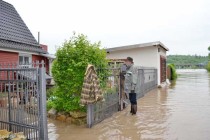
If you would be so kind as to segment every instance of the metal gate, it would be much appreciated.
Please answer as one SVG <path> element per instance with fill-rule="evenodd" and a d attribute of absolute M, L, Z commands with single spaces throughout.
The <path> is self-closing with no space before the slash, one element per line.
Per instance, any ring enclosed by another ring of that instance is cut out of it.
<path fill-rule="evenodd" d="M 45 69 L 43 61 L 40 65 L 40 63 L 33 64 L 32 66 L 20 66 L 12 64 L 4 65 L 0 64 L 0 129 L 5 129 L 14 133 L 23 132 L 27 139 L 34 140 L 47 140 L 47 129 L 46 106 L 46 88 Z"/>

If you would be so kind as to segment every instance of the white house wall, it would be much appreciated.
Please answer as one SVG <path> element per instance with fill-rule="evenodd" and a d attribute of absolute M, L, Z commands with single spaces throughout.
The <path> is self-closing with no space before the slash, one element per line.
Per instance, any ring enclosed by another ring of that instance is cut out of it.
<path fill-rule="evenodd" d="M 124 50 L 109 52 L 111 53 L 107 54 L 107 58 L 110 59 L 125 59 L 129 56 L 133 58 L 134 60 L 134 64 L 138 66 L 150 67 L 154 67 L 156 68 L 158 67 L 157 62 L 157 48 L 152 46 L 150 47 L 140 48 Z"/>
<path fill-rule="evenodd" d="M 160 48 L 160 52 L 158 52 L 158 47 L 150 46 L 152 47 L 137 48 L 135 49 L 121 50 L 110 52 L 107 54 L 107 58 L 110 59 L 125 59 L 129 56 L 133 58 L 134 60 L 135 65 L 139 66 L 148 67 L 153 67 L 157 68 L 158 78 L 158 85 L 160 85 L 160 56 L 162 56 L 166 57 L 166 51 L 162 48 Z"/>
<path fill-rule="evenodd" d="M 158 76 L 158 77 L 157 81 L 159 86 L 160 82 L 160 55 L 167 55 L 163 52 L 165 51 L 161 52 L 158 53 L 158 48 L 156 47 L 150 46 L 152 47 L 139 48 L 135 49 L 123 50 L 111 52 L 108 55 L 107 53 L 107 58 L 110 59 L 125 59 L 129 56 L 133 58 L 134 60 L 135 65 L 139 66 L 148 67 L 152 67 L 157 68 Z"/>
<path fill-rule="evenodd" d="M 166 57 L 166 51 L 162 48 L 160 48 L 159 56 L 160 55 Z"/>

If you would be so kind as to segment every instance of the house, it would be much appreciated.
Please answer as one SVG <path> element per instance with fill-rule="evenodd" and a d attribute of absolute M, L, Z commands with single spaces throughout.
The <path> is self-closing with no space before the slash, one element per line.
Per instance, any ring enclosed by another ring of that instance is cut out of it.
<path fill-rule="evenodd" d="M 116 62 L 121 63 L 123 59 L 124 60 L 129 56 L 133 58 L 134 60 L 134 64 L 138 66 L 148 67 L 152 67 L 157 68 L 158 76 L 158 85 L 162 84 L 161 83 L 166 81 L 166 52 L 170 50 L 162 43 L 158 41 L 156 42 L 152 42 L 148 43 L 131 45 L 118 47 L 110 48 L 108 48 L 106 49 L 107 53 L 107 58 Z M 118 59 L 119 61 L 119 62 L 117 61 Z"/>
<path fill-rule="evenodd" d="M 0 64 L 5 63 L 9 64 L 14 63 L 18 63 L 20 66 L 29 67 L 31 66 L 32 62 L 41 61 L 43 60 L 45 62 L 46 72 L 48 74 L 46 77 L 50 78 L 49 73 L 50 75 L 50 70 L 49 70 L 51 62 L 54 58 L 55 57 L 48 54 L 48 49 L 46 45 L 40 45 L 36 40 L 27 26 L 14 7 L 10 4 L 4 1 L 0 0 Z"/>

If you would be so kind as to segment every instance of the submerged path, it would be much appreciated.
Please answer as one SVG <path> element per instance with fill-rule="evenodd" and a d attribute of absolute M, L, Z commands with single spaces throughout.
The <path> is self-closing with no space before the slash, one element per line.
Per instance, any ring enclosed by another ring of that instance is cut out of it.
<path fill-rule="evenodd" d="M 52 140 L 118 140 L 165 140 L 210 140 L 210 75 L 204 70 L 185 70 L 183 71 L 179 71 L 179 77 L 176 82 L 171 84 L 171 86 L 160 89 L 155 89 L 146 94 L 144 97 L 138 100 L 138 110 L 137 115 L 134 116 L 130 115 L 129 111 L 130 107 L 128 107 L 124 110 L 115 114 L 111 117 L 96 125 L 90 129 L 84 127 L 86 126 L 81 126 L 67 125 L 63 123 L 53 120 L 49 120 L 48 126 L 49 132 L 49 139 Z"/>

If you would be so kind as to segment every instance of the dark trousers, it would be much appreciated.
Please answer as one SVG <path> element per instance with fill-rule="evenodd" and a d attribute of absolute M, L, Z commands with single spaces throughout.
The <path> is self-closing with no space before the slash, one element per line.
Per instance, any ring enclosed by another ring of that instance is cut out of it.
<path fill-rule="evenodd" d="M 136 93 L 129 93 L 129 99 L 131 103 L 131 105 L 137 105 Z"/>
<path fill-rule="evenodd" d="M 131 109 L 130 113 L 132 113 L 132 115 L 136 114 L 137 110 L 137 104 L 136 93 L 130 93 L 129 95 L 129 99 L 131 103 Z"/>

